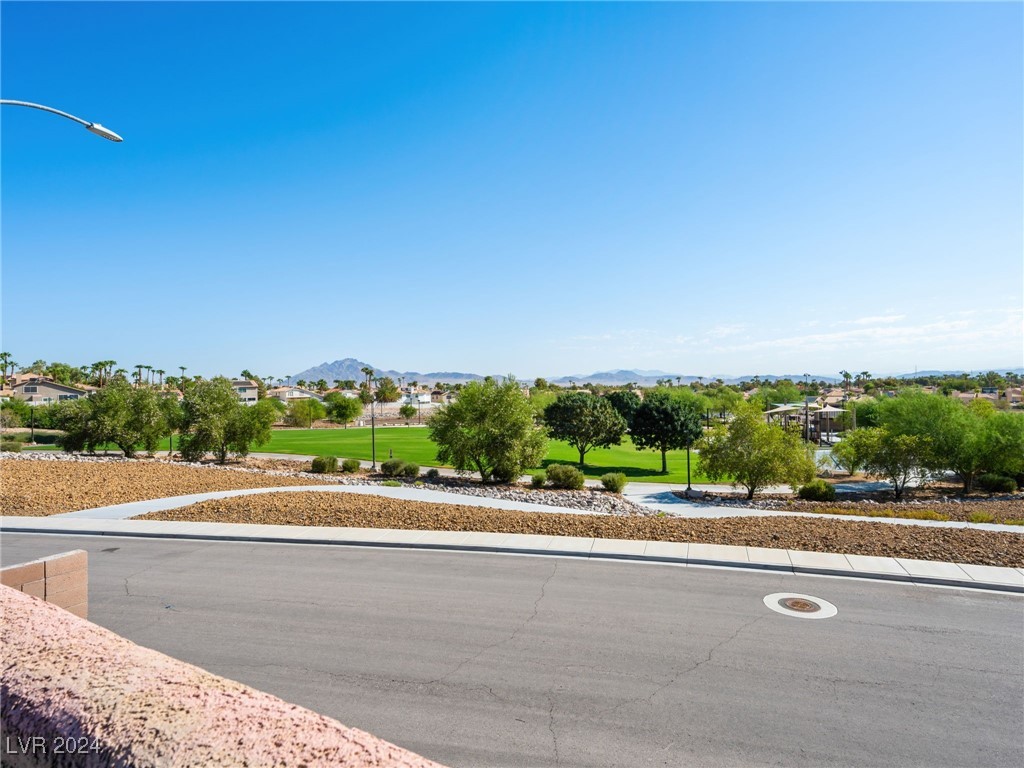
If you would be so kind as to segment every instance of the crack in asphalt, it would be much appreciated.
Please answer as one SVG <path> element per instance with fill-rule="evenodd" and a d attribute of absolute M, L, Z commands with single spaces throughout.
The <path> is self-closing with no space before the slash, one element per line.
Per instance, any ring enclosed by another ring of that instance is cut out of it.
<path fill-rule="evenodd" d="M 549 704 L 548 717 L 548 729 L 551 735 L 555 762 L 556 766 L 560 764 L 560 758 L 557 735 L 554 729 L 554 698 L 550 691 L 547 696 Z"/>
<path fill-rule="evenodd" d="M 712 660 L 715 652 L 734 640 L 738 636 L 747 629 L 768 616 L 762 615 L 743 624 L 729 636 L 715 644 L 708 652 L 705 658 L 701 659 L 684 670 L 676 672 L 671 679 L 660 685 L 646 697 L 640 697 L 623 701 L 602 714 L 611 714 L 624 707 L 634 703 L 644 702 L 650 705 L 654 697 L 666 690 L 682 678 L 692 673 Z"/>
<path fill-rule="evenodd" d="M 485 647 L 473 655 L 459 663 L 454 669 L 438 678 L 428 682 L 435 683 L 443 683 L 459 672 L 462 668 L 478 659 L 487 652 L 512 641 L 523 629 L 535 619 L 539 611 L 539 606 L 546 594 L 546 588 L 557 572 L 558 563 L 556 559 L 553 564 L 553 569 L 541 585 L 540 594 L 535 601 L 531 615 L 518 625 L 509 636 Z"/>

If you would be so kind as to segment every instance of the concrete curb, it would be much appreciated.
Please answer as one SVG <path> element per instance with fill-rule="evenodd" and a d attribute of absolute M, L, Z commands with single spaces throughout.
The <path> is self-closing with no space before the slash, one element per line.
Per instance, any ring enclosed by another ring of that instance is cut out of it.
<path fill-rule="evenodd" d="M 568 557 L 605 561 L 625 561 L 826 576 L 1024 594 L 1024 569 L 864 556 L 736 546 L 501 533 L 386 529 L 345 528 L 123 520 L 5 518 L 0 524 L 3 533 L 104 536 L 232 542 L 318 545 L 394 549 Z"/>

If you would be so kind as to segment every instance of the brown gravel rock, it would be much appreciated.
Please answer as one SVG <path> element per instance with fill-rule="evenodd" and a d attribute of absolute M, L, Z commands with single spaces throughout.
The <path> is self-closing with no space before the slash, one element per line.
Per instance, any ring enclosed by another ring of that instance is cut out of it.
<path fill-rule="evenodd" d="M 787 517 L 698 519 L 517 512 L 458 505 L 434 504 L 351 494 L 303 492 L 282 494 L 273 493 L 209 501 L 179 509 L 149 514 L 143 519 L 160 520 L 465 531 L 480 531 L 723 544 L 947 561 L 1024 568 L 1024 535 L 979 530 Z"/>
<path fill-rule="evenodd" d="M 850 500 L 842 496 L 834 502 L 816 502 L 797 499 L 789 496 L 767 495 L 751 500 L 728 497 L 706 496 L 702 503 L 714 506 L 730 506 L 740 508 L 794 511 L 824 514 L 947 520 L 961 522 L 987 522 L 1000 524 L 1012 521 L 1024 521 L 1024 498 L 1014 497 L 973 497 L 969 499 L 962 499 L 955 496 L 934 495 L 896 503 L 884 497 L 889 494 L 878 493 L 871 497 Z M 684 494 L 677 492 L 676 496 L 686 498 Z"/>
<path fill-rule="evenodd" d="M 101 506 L 187 494 L 222 490 L 322 484 L 323 480 L 248 472 L 210 466 L 192 466 L 149 460 L 74 461 L 4 459 L 0 465 L 0 513 L 5 515 L 44 516 Z"/>

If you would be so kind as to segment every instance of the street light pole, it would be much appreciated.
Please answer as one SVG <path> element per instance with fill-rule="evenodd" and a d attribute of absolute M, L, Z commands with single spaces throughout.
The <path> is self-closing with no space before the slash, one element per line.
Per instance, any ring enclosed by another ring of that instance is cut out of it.
<path fill-rule="evenodd" d="M 372 469 L 376 472 L 375 441 L 375 405 L 372 399 L 371 402 L 371 447 Z M 372 377 L 371 380 L 371 386 L 370 391 L 372 396 Z"/>
<path fill-rule="evenodd" d="M 78 123 L 86 127 L 92 133 L 108 140 L 115 142 L 122 142 L 123 138 L 116 133 L 98 123 L 91 122 L 54 108 L 34 103 L 14 100 L 0 99 L 0 105 L 17 106 L 32 108 L 58 115 Z"/>

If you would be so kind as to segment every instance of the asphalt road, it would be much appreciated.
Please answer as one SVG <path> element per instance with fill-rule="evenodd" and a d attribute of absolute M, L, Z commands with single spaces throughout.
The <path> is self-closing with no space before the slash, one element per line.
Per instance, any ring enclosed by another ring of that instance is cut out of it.
<path fill-rule="evenodd" d="M 291 545 L 190 542 L 7 534 L 3 538 L 2 561 L 9 564 L 78 547 L 90 550 L 90 619 L 139 643 L 336 718 L 451 766 L 834 766 L 1019 766 L 1024 761 L 1024 599 L 1003 595 L 791 575 L 565 559 Z M 793 618 L 769 611 L 761 601 L 765 594 L 786 591 L 811 594 L 836 604 L 839 615 L 822 621 Z"/>

